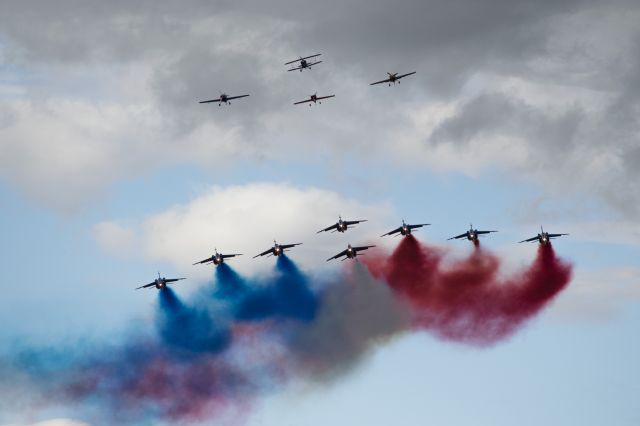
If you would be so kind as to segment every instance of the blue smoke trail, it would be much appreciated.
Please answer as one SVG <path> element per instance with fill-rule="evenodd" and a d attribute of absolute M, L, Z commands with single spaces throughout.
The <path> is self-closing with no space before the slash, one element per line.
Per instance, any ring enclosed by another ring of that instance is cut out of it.
<path fill-rule="evenodd" d="M 164 288 L 159 291 L 159 310 L 157 320 L 157 324 L 160 336 L 164 343 L 175 350 L 180 354 L 191 354 L 216 353 L 225 349 L 230 343 L 230 333 L 228 328 L 222 324 L 215 321 L 210 312 L 206 308 L 190 307 L 184 305 L 170 288 Z"/>
<path fill-rule="evenodd" d="M 216 286 L 206 285 L 188 301 L 183 301 L 169 288 L 158 291 L 156 330 L 136 327 L 110 344 L 93 342 L 16 352 L 5 360 L 0 355 L 0 395 L 5 389 L 12 398 L 0 398 L 0 409 L 31 401 L 25 408 L 61 403 L 79 413 L 89 408 L 93 414 L 84 417 L 95 419 L 97 424 L 152 424 L 158 421 L 185 424 L 192 421 L 201 422 L 219 415 L 227 408 L 236 409 L 294 375 L 302 375 L 316 380 L 338 376 L 357 362 L 370 347 L 406 328 L 403 307 L 400 311 L 388 287 L 374 281 L 365 270 L 338 274 L 326 283 L 313 282 L 289 258 L 282 256 L 277 259 L 274 276 L 264 279 L 246 279 L 224 264 L 215 269 Z"/>
<path fill-rule="evenodd" d="M 230 300 L 234 300 L 248 291 L 248 283 L 239 274 L 225 263 L 222 263 L 215 268 L 216 286 L 214 293 L 214 297 L 217 299 Z"/>
<path fill-rule="evenodd" d="M 264 320 L 272 317 L 279 318 L 292 318 L 307 322 L 311 321 L 315 318 L 318 302 L 316 295 L 310 289 L 308 279 L 287 256 L 282 255 L 277 258 L 276 268 L 277 274 L 275 280 L 264 283 L 258 283 L 245 295 L 239 301 L 235 309 L 235 317 L 240 320 L 251 321 Z"/>

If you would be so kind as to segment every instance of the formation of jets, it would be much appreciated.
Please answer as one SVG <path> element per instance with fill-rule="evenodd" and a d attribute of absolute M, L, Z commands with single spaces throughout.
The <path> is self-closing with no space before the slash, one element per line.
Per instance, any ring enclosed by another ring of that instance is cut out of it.
<path fill-rule="evenodd" d="M 318 53 L 293 60 L 285 63 L 285 66 L 292 65 L 287 71 L 302 71 L 324 62 L 318 58 L 322 55 Z M 353 246 L 349 243 L 346 249 L 326 260 L 328 261 L 339 259 L 343 261 L 347 259 L 357 259 L 358 254 L 376 246 L 372 245 Z M 349 229 L 362 222 L 366 222 L 366 219 L 354 220 L 343 220 L 340 215 L 337 222 L 316 232 L 318 233 L 329 232 L 337 232 L 344 233 Z M 427 223 L 413 224 L 408 224 L 403 220 L 400 226 L 380 236 L 410 236 L 416 229 L 431 225 Z M 303 243 L 279 244 L 274 239 L 274 245 L 265 251 L 254 256 L 253 258 L 268 256 L 277 257 Z M 447 240 L 467 239 L 472 242 L 477 242 L 480 236 L 499 231 L 493 230 L 477 230 L 471 225 L 469 230 L 461 234 L 452 237 Z M 212 255 L 206 259 L 196 262 L 192 265 L 209 264 L 220 266 L 226 259 L 242 255 L 237 253 L 231 254 L 218 253 L 217 248 Z M 403 74 L 387 72 L 387 78 L 369 84 L 372 86 L 386 83 L 390 86 L 401 83 L 401 79 L 416 74 L 416 71 Z M 541 228 L 541 232 L 534 237 L 520 241 L 520 243 L 538 241 L 541 245 L 549 244 L 550 240 L 567 234 L 550 234 Z M 152 282 L 139 287 L 136 289 L 155 287 L 162 290 L 170 283 L 185 279 L 186 278 L 163 278 L 158 272 L 158 278 Z M 232 96 L 222 92 L 218 98 L 202 101 L 198 103 L 216 103 L 220 106 L 224 104 L 229 105 L 231 100 L 249 97 L 249 94 Z M 292 103 L 296 105 L 305 104 L 313 105 L 322 103 L 321 101 L 335 97 L 335 94 L 320 96 L 316 92 L 306 99 Z"/>
<path fill-rule="evenodd" d="M 318 65 L 324 61 L 316 59 L 322 54 L 313 54 L 313 55 L 302 57 L 285 63 L 284 65 L 290 65 L 295 64 L 294 67 L 287 69 L 287 71 L 294 71 L 298 70 L 301 72 L 306 69 L 311 70 L 313 66 Z M 388 76 L 387 78 L 370 84 L 371 85 L 375 85 L 383 83 L 388 83 L 389 86 L 400 83 L 400 79 L 417 73 L 415 71 L 404 74 L 394 73 L 387 72 Z M 249 96 L 249 94 L 236 96 L 230 96 L 222 92 L 219 97 L 215 99 L 200 101 L 201 104 L 210 103 L 217 103 L 220 107 L 222 104 L 229 105 L 231 100 L 243 98 Z M 309 104 L 309 106 L 316 104 L 322 104 L 321 100 L 327 99 L 335 97 L 335 95 L 319 96 L 315 93 L 307 99 L 293 103 L 294 105 L 305 104 Z"/>
<path fill-rule="evenodd" d="M 377 246 L 373 245 L 353 246 L 349 243 L 347 248 L 326 260 L 327 262 L 333 260 L 339 259 L 342 261 L 349 259 L 355 259 L 365 251 Z M 340 215 L 337 222 L 317 232 L 317 233 L 330 232 L 337 232 L 344 233 L 349 229 L 360 223 L 368 221 L 366 219 L 352 220 L 343 220 Z M 274 240 L 273 246 L 252 257 L 255 258 L 269 256 L 277 257 L 297 246 L 302 245 L 302 243 L 281 244 Z M 431 225 L 427 223 L 409 224 L 402 220 L 402 225 L 380 236 L 400 236 L 407 237 L 420 228 Z M 474 243 L 478 241 L 479 236 L 497 232 L 496 230 L 477 230 L 471 224 L 469 230 L 463 233 L 447 239 L 449 240 L 460 239 L 466 239 Z M 225 259 L 243 255 L 238 253 L 228 254 L 219 253 L 216 248 L 213 255 L 205 259 L 194 263 L 193 265 L 208 264 L 212 264 L 218 266 L 225 262 Z M 551 240 L 569 234 L 563 233 L 554 234 L 546 232 L 541 226 L 541 232 L 534 237 L 519 241 L 520 243 L 537 241 L 542 245 L 550 244 Z M 163 278 L 158 272 L 158 277 L 150 283 L 137 287 L 137 289 L 155 287 L 158 289 L 163 289 L 170 283 L 186 279 L 184 278 Z"/>

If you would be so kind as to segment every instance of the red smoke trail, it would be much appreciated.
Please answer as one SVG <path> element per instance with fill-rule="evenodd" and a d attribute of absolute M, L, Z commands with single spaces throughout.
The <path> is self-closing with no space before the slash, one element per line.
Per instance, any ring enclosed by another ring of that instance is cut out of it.
<path fill-rule="evenodd" d="M 501 262 L 497 257 L 478 246 L 468 258 L 447 265 L 443 265 L 444 251 L 420 244 L 413 236 L 406 237 L 387 260 L 371 257 L 365 261 L 374 275 L 384 278 L 392 288 L 409 299 L 415 308 L 415 324 L 419 327 L 431 330 L 444 339 L 458 341 L 482 346 L 492 344 L 511 335 L 529 318 L 536 314 L 562 290 L 568 285 L 572 274 L 572 266 L 557 257 L 551 245 L 539 245 L 536 259 L 531 265 L 505 279 L 499 279 L 498 274 Z"/>

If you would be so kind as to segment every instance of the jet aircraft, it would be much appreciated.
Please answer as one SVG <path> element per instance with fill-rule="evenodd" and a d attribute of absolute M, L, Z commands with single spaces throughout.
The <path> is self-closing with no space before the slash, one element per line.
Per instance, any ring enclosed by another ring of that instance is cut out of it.
<path fill-rule="evenodd" d="M 255 258 L 267 255 L 276 257 L 282 255 L 286 251 L 291 248 L 302 244 L 303 243 L 285 244 L 278 244 L 274 239 L 274 246 L 267 250 L 253 257 Z"/>
<path fill-rule="evenodd" d="M 396 234 L 397 237 L 398 235 L 407 236 L 411 234 L 414 229 L 420 228 L 424 226 L 428 226 L 431 224 L 418 224 L 410 225 L 406 224 L 404 220 L 402 222 L 402 226 L 399 227 L 389 232 L 382 235 L 380 236 L 382 237 L 395 234 Z"/>
<path fill-rule="evenodd" d="M 368 246 L 352 247 L 350 243 L 347 248 L 341 252 L 332 257 L 326 260 L 327 262 L 331 260 L 341 258 L 339 257 L 346 256 L 341 260 L 343 261 L 347 259 L 354 259 L 358 256 L 358 252 L 366 250 L 376 246 L 372 245 Z"/>
<path fill-rule="evenodd" d="M 323 61 L 320 61 L 312 62 L 316 60 L 309 62 L 308 63 L 307 59 L 315 58 L 321 55 L 322 54 L 316 54 L 309 56 L 305 57 L 301 57 L 298 59 L 285 63 L 285 65 L 289 65 L 294 63 L 299 62 L 299 65 L 293 68 L 286 70 L 288 71 L 292 71 L 299 70 L 301 73 L 303 69 L 311 69 L 312 66 L 320 63 Z"/>
<path fill-rule="evenodd" d="M 157 289 L 161 289 L 166 288 L 167 284 L 181 280 L 183 280 L 186 278 L 177 278 L 169 279 L 162 277 L 160 277 L 160 273 L 158 271 L 158 278 L 156 279 L 152 282 L 136 288 L 137 289 L 147 288 L 155 286 Z"/>
<path fill-rule="evenodd" d="M 541 225 L 541 233 L 537 234 L 537 236 L 521 241 L 518 243 L 528 242 L 532 242 L 537 240 L 540 244 L 545 245 L 550 243 L 551 239 L 566 235 L 570 235 L 565 233 L 557 234 L 551 234 L 547 232 L 545 232 Z"/>
<path fill-rule="evenodd" d="M 358 220 L 348 221 L 342 220 L 341 216 L 339 216 L 339 221 L 332 225 L 328 227 L 317 232 L 318 233 L 331 231 L 332 233 L 337 231 L 343 233 L 351 226 L 351 227 L 356 224 L 367 221 L 368 220 Z"/>
<path fill-rule="evenodd" d="M 204 103 L 213 103 L 218 102 L 220 107 L 223 103 L 229 105 L 231 100 L 242 98 L 250 96 L 249 94 L 245 95 L 235 96 L 230 96 L 224 93 L 221 93 L 219 98 L 210 100 L 200 101 L 199 103 L 203 104 Z"/>
<path fill-rule="evenodd" d="M 474 229 L 472 225 L 470 225 L 470 229 L 464 233 L 450 238 L 448 240 L 465 238 L 469 240 L 470 241 L 478 241 L 478 237 L 481 235 L 495 232 L 499 232 L 494 230 L 488 231 L 480 231 L 476 229 Z"/>
<path fill-rule="evenodd" d="M 203 264 L 212 263 L 217 266 L 223 263 L 224 263 L 225 259 L 237 256 L 239 256 L 242 254 L 222 254 L 218 253 L 216 249 L 213 255 L 210 257 L 201 261 L 195 263 L 192 265 Z"/>
<path fill-rule="evenodd" d="M 417 73 L 415 72 L 416 71 L 405 74 L 399 75 L 397 74 L 399 73 L 391 73 L 387 72 L 387 73 L 389 77 L 383 80 L 378 81 L 370 84 L 371 85 L 375 85 L 383 83 L 388 83 L 389 87 L 393 82 L 394 86 L 396 82 L 400 85 L 400 79 Z"/>
<path fill-rule="evenodd" d="M 309 103 L 309 106 L 313 106 L 311 105 L 317 103 L 322 104 L 321 100 L 330 98 L 335 97 L 335 95 L 331 95 L 318 97 L 316 92 L 316 94 L 314 94 L 310 95 L 310 98 L 302 101 L 294 102 L 294 105 Z"/>

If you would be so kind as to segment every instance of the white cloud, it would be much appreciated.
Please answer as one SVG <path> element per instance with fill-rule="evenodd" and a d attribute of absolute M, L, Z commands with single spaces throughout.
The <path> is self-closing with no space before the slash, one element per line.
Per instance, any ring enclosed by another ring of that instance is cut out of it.
<path fill-rule="evenodd" d="M 393 162 L 475 175 L 498 167 L 513 177 L 532 180 L 554 195 L 576 192 L 599 198 L 615 208 L 633 214 L 639 204 L 631 183 L 637 180 L 637 89 L 637 19 L 640 9 L 612 4 L 565 8 L 559 3 L 520 16 L 518 3 L 485 2 L 480 19 L 474 7 L 441 7 L 448 24 L 442 26 L 440 18 L 425 26 L 424 2 L 416 2 L 388 21 L 385 7 L 348 7 L 339 10 L 354 14 L 349 26 L 338 25 L 332 16 L 286 5 L 287 14 L 271 13 L 284 7 L 277 1 L 248 8 L 186 4 L 178 8 L 168 4 L 159 5 L 151 15 L 127 7 L 102 4 L 61 13 L 64 8 L 16 6 L 1 18 L 6 38 L 3 45 L 11 70 L 2 69 L 0 92 L 7 94 L 12 115 L 0 111 L 0 175 L 40 201 L 60 209 L 70 209 L 99 196 L 112 182 L 179 163 L 198 164 L 211 171 L 238 160 L 276 158 L 291 161 L 318 158 L 335 160 L 344 153 Z M 310 74 L 287 73 L 280 58 L 294 58 L 300 46 L 317 39 L 323 47 L 324 63 Z M 383 68 L 402 64 L 419 71 L 399 87 L 370 87 Z M 228 108 L 197 105 L 197 99 L 217 94 L 218 90 L 248 92 L 252 97 Z M 320 108 L 295 108 L 291 102 L 315 90 L 335 92 L 337 97 Z M 382 22 L 398 29 L 392 38 L 371 30 L 371 22 Z M 503 97 L 505 102 L 470 102 L 481 94 Z M 446 130 L 438 142 L 429 139 L 445 123 Z M 469 24 L 478 25 L 470 38 Z"/>
<path fill-rule="evenodd" d="M 87 200 L 99 199 L 113 182 L 157 169 L 169 164 L 183 161 L 198 162 L 221 166 L 239 149 L 234 129 L 222 129 L 213 123 L 207 123 L 186 134 L 176 142 L 162 121 L 160 113 L 151 104 L 96 104 L 88 101 L 54 98 L 41 102 L 14 101 L 8 104 L 5 123 L 0 123 L 0 175 L 21 187 L 36 200 L 61 210 L 74 210 Z M 216 135 L 215 144 L 211 140 L 211 135 Z"/>
<path fill-rule="evenodd" d="M 327 258 L 345 248 L 348 243 L 358 244 L 370 241 L 378 236 L 390 220 L 392 209 L 386 204 L 369 204 L 345 198 L 333 192 L 315 188 L 298 188 L 288 184 L 254 183 L 241 186 L 213 187 L 187 204 L 173 206 L 164 212 L 156 214 L 144 220 L 135 231 L 110 222 L 98 224 L 96 236 L 115 230 L 117 234 L 126 235 L 125 240 L 134 234 L 140 234 L 140 244 L 145 255 L 149 260 L 170 262 L 183 273 L 202 278 L 210 277 L 210 267 L 190 265 L 195 262 L 210 256 L 215 247 L 222 252 L 243 253 L 242 257 L 232 260 L 234 266 L 245 272 L 271 267 L 273 261 L 266 259 L 251 259 L 257 254 L 272 246 L 274 237 L 280 243 L 304 243 L 291 252 L 291 257 L 303 266 L 315 268 L 324 265 Z M 315 233 L 336 222 L 340 214 L 345 219 L 368 219 L 345 233 Z M 121 243 L 108 238 L 98 238 L 98 243 L 108 249 Z"/>
<path fill-rule="evenodd" d="M 130 228 L 126 227 L 114 222 L 105 221 L 99 223 L 94 226 L 93 231 L 94 238 L 103 249 L 110 254 L 118 256 L 122 256 L 131 254 L 136 244 L 136 237 L 134 231 Z"/>
<path fill-rule="evenodd" d="M 562 293 L 554 304 L 551 314 L 557 318 L 568 320 L 606 320 L 620 314 L 625 306 L 632 303 L 640 304 L 640 267 L 618 267 L 597 270 L 581 269 L 576 268 L 575 277 L 566 291 Z"/>

